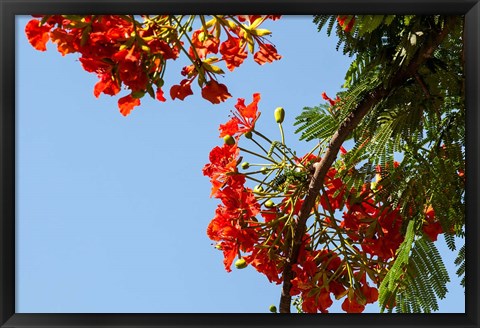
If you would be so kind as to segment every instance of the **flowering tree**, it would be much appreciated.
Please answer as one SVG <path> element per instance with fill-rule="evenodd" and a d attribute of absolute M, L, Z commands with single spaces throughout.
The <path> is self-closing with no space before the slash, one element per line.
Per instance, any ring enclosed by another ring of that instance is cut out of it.
<path fill-rule="evenodd" d="M 262 95 L 255 93 L 251 102 L 239 97 L 230 120 L 218 127 L 224 143 L 212 150 L 202 173 L 212 182 L 211 196 L 221 201 L 206 231 L 224 256 L 225 269 L 230 272 L 233 263 L 238 270 L 250 265 L 271 282 L 282 285 L 279 312 L 289 312 L 293 303 L 300 312 L 326 312 L 336 299 L 340 301 L 345 312 L 362 312 L 366 304 L 379 301 L 382 310 L 402 312 L 430 312 L 437 309 L 437 298 L 444 298 L 449 277 L 435 243 L 439 234 L 443 234 L 450 249 L 455 250 L 455 238 L 464 236 L 465 130 L 463 52 L 461 16 L 374 16 L 316 16 L 313 21 L 330 35 L 334 31 L 339 38 L 338 48 L 354 58 L 345 78 L 344 90 L 332 98 L 324 93 L 322 106 L 304 109 L 296 121 L 301 140 L 318 141 L 310 153 L 299 155 L 286 143 L 282 124 L 287 113 L 280 106 L 272 114 L 281 134 L 278 141 L 256 129 Z M 232 72 L 251 55 L 259 65 L 282 59 L 274 46 L 264 38 L 270 31 L 260 27 L 265 20 L 278 20 L 280 16 L 232 15 L 202 16 L 97 16 L 55 15 L 34 17 L 26 26 L 26 36 L 36 49 L 44 51 L 49 40 L 55 43 L 62 54 L 79 53 L 82 67 L 100 78 L 93 89 L 94 95 L 119 95 L 123 86 L 129 93 L 117 100 L 121 115 L 128 116 L 146 94 L 164 103 L 164 75 L 168 61 L 184 56 L 192 63 L 181 70 L 183 79 L 169 88 L 171 100 L 182 99 L 193 94 L 192 84 L 196 79 L 203 98 L 216 105 L 231 97 L 227 87 L 217 81 L 217 76 L 225 73 L 221 66 Z M 464 274 L 464 248 L 460 248 L 456 262 L 460 277 Z M 341 145 L 347 140 L 353 140 L 354 148 L 347 150 Z"/>
<path fill-rule="evenodd" d="M 25 29 L 29 41 L 36 50 L 45 51 L 47 42 L 51 41 L 57 44 L 58 50 L 61 54 L 80 53 L 80 62 L 87 72 L 96 73 L 100 80 L 94 87 L 94 96 L 99 97 L 102 93 L 113 96 L 118 94 L 123 86 L 131 93 L 119 99 L 118 104 L 121 114 L 127 116 L 135 106 L 139 106 L 141 98 L 146 94 L 162 102 L 166 101 L 162 87 L 165 82 L 163 78 L 168 61 L 177 59 L 182 53 L 193 63 L 183 68 L 181 74 L 185 77 L 179 83 L 170 87 L 170 98 L 182 100 L 193 93 L 191 86 L 196 79 L 201 90 L 202 97 L 214 104 L 222 102 L 231 97 L 226 86 L 217 82 L 216 76 L 225 73 L 216 63 L 224 62 L 227 69 L 231 71 L 240 66 L 250 53 L 254 55 L 254 60 L 261 65 L 281 58 L 272 44 L 268 43 L 264 36 L 270 34 L 269 30 L 258 28 L 267 19 L 277 20 L 279 16 L 214 16 L 209 20 L 200 15 L 201 27 L 191 33 L 195 16 L 142 16 L 143 21 L 138 21 L 135 16 L 101 16 L 56 15 L 43 16 L 30 20 Z"/>

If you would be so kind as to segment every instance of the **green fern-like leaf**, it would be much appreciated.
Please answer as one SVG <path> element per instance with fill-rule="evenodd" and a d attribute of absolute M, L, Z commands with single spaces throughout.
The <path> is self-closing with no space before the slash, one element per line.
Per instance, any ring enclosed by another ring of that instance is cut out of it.
<path fill-rule="evenodd" d="M 465 245 L 463 245 L 461 249 L 459 251 L 457 257 L 454 262 L 455 265 L 458 266 L 456 273 L 459 277 L 462 277 L 461 284 L 465 289 Z"/>
<path fill-rule="evenodd" d="M 382 313 L 387 306 L 392 307 L 394 299 L 404 275 L 406 266 L 409 258 L 415 235 L 414 226 L 414 222 L 413 220 L 409 222 L 404 240 L 398 249 L 395 261 L 390 270 L 386 275 L 380 285 L 378 298 L 381 309 Z"/>
<path fill-rule="evenodd" d="M 427 239 L 422 237 L 417 239 L 411 249 L 411 253 L 409 257 L 406 261 L 402 260 L 403 266 L 400 277 L 403 278 L 396 281 L 396 286 L 390 288 L 395 294 L 396 307 L 395 308 L 397 312 L 406 313 L 430 313 L 438 310 L 438 299 L 443 299 L 446 295 L 448 291 L 446 285 L 450 280 L 448 274 L 441 257 L 434 243 Z"/>

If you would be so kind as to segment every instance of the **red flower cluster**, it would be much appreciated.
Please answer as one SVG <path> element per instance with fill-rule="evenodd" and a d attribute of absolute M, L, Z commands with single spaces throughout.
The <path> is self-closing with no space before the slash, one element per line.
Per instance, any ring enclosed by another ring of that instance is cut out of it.
<path fill-rule="evenodd" d="M 237 167 L 237 162 L 238 150 L 236 145 L 225 145 L 222 147 L 215 147 L 210 154 L 210 163 L 203 168 L 203 174 L 211 178 L 213 186 L 212 191 L 212 195 L 221 200 L 222 204 L 218 205 L 215 216 L 207 228 L 207 234 L 209 238 L 217 242 L 218 248 L 222 250 L 224 254 L 224 263 L 227 271 L 231 271 L 230 267 L 236 256 L 240 254 L 240 251 L 247 252 L 251 252 L 258 239 L 258 226 L 256 221 L 252 220 L 260 211 L 260 207 L 253 194 L 251 189 L 244 187 L 245 178 L 242 174 L 238 173 Z"/>
<path fill-rule="evenodd" d="M 368 285 L 365 274 L 361 275 L 359 270 L 354 276 L 360 288 L 352 289 L 348 287 L 348 271 L 344 262 L 337 253 L 327 249 L 317 250 L 310 250 L 308 246 L 310 243 L 310 237 L 306 235 L 307 239 L 305 244 L 301 249 L 298 261 L 292 268 L 296 277 L 292 280 L 291 296 L 301 295 L 302 303 L 302 311 L 309 313 L 315 313 L 317 312 L 328 313 L 328 309 L 333 303 L 332 296 L 336 299 L 340 299 L 348 295 L 345 299 L 342 305 L 342 309 L 348 313 L 356 313 L 363 312 L 367 303 L 373 303 L 377 301 L 378 297 L 378 293 L 377 289 Z"/>
<path fill-rule="evenodd" d="M 221 147 L 215 147 L 210 153 L 210 162 L 203 167 L 203 174 L 209 177 L 212 184 L 211 195 L 222 202 L 217 208 L 215 216 L 210 223 L 207 229 L 207 236 L 217 243 L 217 247 L 223 251 L 225 269 L 231 272 L 231 266 L 236 256 L 243 256 L 246 262 L 251 265 L 258 271 L 266 275 L 270 282 L 281 283 L 281 268 L 272 251 L 275 247 L 273 243 L 280 231 L 268 231 L 261 229 L 261 225 L 256 217 L 260 213 L 266 223 L 277 219 L 277 212 L 272 210 L 260 211 L 261 207 L 250 188 L 244 186 L 246 180 L 244 175 L 238 172 L 237 166 L 239 161 L 239 151 L 236 144 L 232 145 L 225 144 Z M 239 120 L 236 129 L 243 124 L 253 124 L 251 120 L 254 120 L 257 114 L 257 105 L 260 98 L 260 94 L 254 94 L 254 102 L 246 106 L 243 99 L 239 99 L 236 107 L 240 114 L 234 118 Z M 268 247 L 255 247 L 263 243 Z M 268 238 L 265 233 L 272 234 L 272 238 Z"/>
<path fill-rule="evenodd" d="M 342 310 L 351 313 L 363 312 L 367 303 L 375 303 L 378 298 L 377 288 L 369 285 L 365 274 L 367 269 L 371 281 L 376 284 L 380 283 L 386 268 L 383 263 L 393 261 L 404 238 L 400 229 L 405 220 L 401 215 L 399 208 L 393 208 L 382 202 L 375 191 L 382 188 L 365 183 L 359 191 L 347 187 L 343 180 L 344 168 L 331 167 L 325 177 L 323 187 L 307 222 L 314 222 L 303 237 L 297 260 L 292 266 L 293 274 L 291 296 L 300 295 L 302 310 L 309 313 L 327 312 L 333 301 L 343 299 Z M 244 185 L 251 175 L 239 173 L 237 166 L 240 161 L 240 153 L 237 144 L 242 135 L 253 130 L 260 115 L 258 108 L 260 94 L 254 94 L 252 103 L 246 105 L 244 99 L 238 99 L 233 116 L 226 124 L 220 125 L 220 137 L 233 136 L 234 140 L 212 150 L 210 154 L 210 162 L 203 169 L 203 173 L 211 179 L 213 196 L 221 201 L 207 230 L 208 235 L 224 253 L 225 269 L 229 271 L 235 257 L 241 257 L 258 271 L 266 276 L 270 282 L 282 283 L 284 270 L 290 253 L 291 232 L 296 223 L 304 200 L 307 180 L 301 177 L 310 176 L 314 165 L 322 159 L 311 153 L 299 158 L 295 156 L 290 160 L 285 159 L 276 164 L 269 163 L 271 170 L 279 170 L 269 182 L 267 178 L 253 179 L 266 187 L 253 191 Z M 433 209 L 429 207 L 425 211 L 424 233 L 434 242 L 442 229 L 435 217 Z M 378 166 L 375 171 L 377 182 L 381 181 L 384 168 Z M 353 261 L 348 252 L 354 252 L 363 260 L 358 262 Z M 333 100 L 325 96 L 332 106 L 340 100 Z M 397 169 L 400 164 L 395 162 L 392 169 Z M 270 174 L 260 170 L 255 174 Z M 343 147 L 341 151 L 344 156 L 347 152 Z M 242 165 L 242 169 L 248 169 L 249 165 Z M 341 247 L 349 248 L 346 254 Z"/>
<path fill-rule="evenodd" d="M 176 29 L 188 29 L 180 24 L 172 24 L 176 17 L 165 15 L 152 18 L 145 16 L 143 22 L 136 21 L 134 17 L 115 15 L 86 16 L 70 15 L 55 15 L 51 16 L 37 16 L 43 20 L 33 19 L 24 27 L 28 40 L 36 50 L 46 51 L 46 43 L 50 40 L 57 44 L 58 51 L 63 55 L 74 53 L 80 53 L 79 60 L 86 71 L 97 74 L 99 81 L 94 88 L 94 94 L 97 98 L 102 93 L 113 96 L 120 92 L 123 84 L 131 93 L 119 99 L 118 105 L 123 116 L 127 116 L 133 108 L 140 105 L 140 99 L 147 93 L 153 98 L 163 102 L 166 101 L 162 87 L 164 83 L 162 78 L 168 60 L 177 58 L 184 47 L 184 42 L 178 38 L 185 33 Z M 257 27 L 266 19 L 277 20 L 279 16 L 238 16 L 216 16 L 207 22 L 202 22 L 202 28 L 195 30 L 189 38 L 188 58 L 193 64 L 183 68 L 181 73 L 185 78 L 178 84 L 170 87 L 170 98 L 183 100 L 188 96 L 193 94 L 191 83 L 198 78 L 202 97 L 215 105 L 231 97 L 226 86 L 216 81 L 216 75 L 225 73 L 215 63 L 223 60 L 230 71 L 240 66 L 248 55 L 247 45 L 257 63 L 264 64 L 281 58 L 273 45 L 265 43 L 263 36 L 271 32 Z M 227 40 L 222 42 L 220 38 L 223 30 L 227 35 Z M 206 56 L 220 53 L 222 58 Z M 254 44 L 258 44 L 259 50 L 254 53 Z"/>
<path fill-rule="evenodd" d="M 349 237 L 360 244 L 364 252 L 372 255 L 376 255 L 381 259 L 386 260 L 394 257 L 396 251 L 402 242 L 404 238 L 400 230 L 403 220 L 398 210 L 393 210 L 389 207 L 382 209 L 380 205 L 379 207 L 371 198 L 367 200 L 363 199 L 360 203 L 346 203 L 348 211 L 343 214 L 343 220 L 341 225 L 346 231 Z"/>
<path fill-rule="evenodd" d="M 87 72 L 96 73 L 100 80 L 94 87 L 94 94 L 97 98 L 102 93 L 113 96 L 120 92 L 122 84 L 132 92 L 130 94 L 119 99 L 118 104 L 121 113 L 125 116 L 129 114 L 134 107 L 140 105 L 140 99 L 147 92 L 155 98 L 153 87 L 157 89 L 156 98 L 161 101 L 165 101 L 161 87 L 163 83 L 159 74 L 162 70 L 166 60 L 178 58 L 179 49 L 174 39 L 169 42 L 161 39 L 152 37 L 156 34 L 153 24 L 143 28 L 136 26 L 137 22 L 124 16 L 110 15 L 94 16 L 90 15 L 79 18 L 75 16 L 63 15 L 43 16 L 44 24 L 36 19 L 30 20 L 25 29 L 29 41 L 37 50 L 46 51 L 46 43 L 49 39 L 57 44 L 58 50 L 62 55 L 73 53 L 79 53 L 82 66 Z"/>
<path fill-rule="evenodd" d="M 293 265 L 292 269 L 296 276 L 292 281 L 292 287 L 290 293 L 291 296 L 301 294 L 302 302 L 302 311 L 309 313 L 315 313 L 319 311 L 323 313 L 328 313 L 328 309 L 333 303 L 330 293 L 341 298 L 345 290 L 342 284 L 338 283 L 335 279 L 328 280 L 342 265 L 342 261 L 335 252 L 327 250 L 307 250 L 306 247 L 310 242 L 310 238 L 307 238 L 307 242 L 301 248 L 297 264 Z"/>

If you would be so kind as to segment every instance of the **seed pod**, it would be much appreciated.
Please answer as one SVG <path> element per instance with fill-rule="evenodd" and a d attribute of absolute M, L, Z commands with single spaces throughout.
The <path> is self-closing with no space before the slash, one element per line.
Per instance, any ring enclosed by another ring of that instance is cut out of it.
<path fill-rule="evenodd" d="M 238 269 L 242 269 L 247 267 L 248 265 L 245 260 L 246 259 L 241 258 L 239 259 L 235 262 L 235 267 Z"/>
<path fill-rule="evenodd" d="M 285 114 L 285 110 L 281 107 L 279 107 L 275 109 L 274 116 L 277 123 L 282 123 L 284 120 Z"/>
<path fill-rule="evenodd" d="M 223 139 L 225 143 L 225 144 L 229 145 L 233 145 L 235 144 L 235 140 L 232 136 L 228 135 L 227 135 L 223 137 Z"/>

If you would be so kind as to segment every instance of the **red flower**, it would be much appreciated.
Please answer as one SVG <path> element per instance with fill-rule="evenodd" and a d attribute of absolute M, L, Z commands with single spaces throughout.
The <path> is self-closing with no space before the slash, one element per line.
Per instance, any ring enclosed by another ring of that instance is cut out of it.
<path fill-rule="evenodd" d="M 422 228 L 423 232 L 429 237 L 431 241 L 435 241 L 438 239 L 438 235 L 442 233 L 443 233 L 443 231 L 442 227 L 438 221 L 436 221 L 435 217 L 435 213 L 432 207 L 433 206 L 429 206 L 425 212 L 426 220 L 426 221 Z"/>
<path fill-rule="evenodd" d="M 162 102 L 165 102 L 166 100 L 164 96 L 164 93 L 162 89 L 160 88 L 162 87 L 158 87 L 156 94 L 156 99 Z"/>
<path fill-rule="evenodd" d="M 340 99 L 338 97 L 334 100 L 327 96 L 328 95 L 324 92 L 322 93 L 322 97 L 325 101 L 326 100 L 331 104 L 329 105 L 334 106 Z"/>
<path fill-rule="evenodd" d="M 118 63 L 118 71 L 121 81 L 132 90 L 136 91 L 145 89 L 148 82 L 148 77 L 143 67 L 142 55 L 140 51 L 136 51 L 134 47 L 117 52 L 112 58 Z"/>
<path fill-rule="evenodd" d="M 174 60 L 179 57 L 179 53 L 180 51 L 176 46 L 172 46 L 163 40 L 157 39 L 159 38 L 154 38 L 154 39 L 148 42 L 147 44 L 150 49 L 150 53 L 153 54 L 161 54 L 163 58 L 163 59 L 167 60 L 170 59 L 174 59 Z"/>
<path fill-rule="evenodd" d="M 123 97 L 118 100 L 118 106 L 122 115 L 125 116 L 129 115 L 135 106 L 139 106 L 140 104 L 140 99 L 136 98 L 134 98 L 130 95 L 126 95 L 128 96 Z"/>
<path fill-rule="evenodd" d="M 368 286 L 368 284 L 364 283 L 366 284 L 362 285 L 361 290 L 363 294 L 366 298 L 366 302 L 369 303 L 375 303 L 378 299 L 378 292 L 377 288 Z"/>
<path fill-rule="evenodd" d="M 254 55 L 254 59 L 258 64 L 262 65 L 268 62 L 269 63 L 273 62 L 274 60 L 278 60 L 282 58 L 282 56 L 278 54 L 276 49 L 274 45 L 268 44 L 260 44 L 260 50 L 255 53 Z"/>
<path fill-rule="evenodd" d="M 356 299 L 349 300 L 347 296 L 342 304 L 342 308 L 345 312 L 350 313 L 361 313 L 364 311 L 365 307 L 365 305 L 362 305 L 358 303 Z"/>
<path fill-rule="evenodd" d="M 345 191 L 343 183 L 340 178 L 334 178 L 337 172 L 334 168 L 330 168 L 325 177 L 324 181 L 324 185 L 326 189 L 326 193 L 321 196 L 320 201 L 322 207 L 329 211 L 334 211 L 343 207 Z"/>
<path fill-rule="evenodd" d="M 94 58 L 86 57 L 82 57 L 78 58 L 82 65 L 83 69 L 87 71 L 88 72 L 93 72 L 99 74 L 103 74 L 107 72 L 110 72 L 112 66 L 100 60 Z"/>
<path fill-rule="evenodd" d="M 275 282 L 277 285 L 282 283 L 283 281 L 280 276 L 282 271 L 279 267 L 277 260 L 271 256 L 270 249 L 268 248 L 254 248 L 254 249 L 251 255 L 245 257 L 246 261 L 254 267 L 259 273 L 263 273 L 267 278 L 271 282 Z"/>
<path fill-rule="evenodd" d="M 237 179 L 245 179 L 243 175 L 235 174 L 238 172 L 237 167 L 237 160 L 239 151 L 235 144 L 232 146 L 224 144 L 222 147 L 217 147 L 213 148 L 209 155 L 210 163 L 206 164 L 203 169 L 203 175 L 210 177 L 212 185 L 211 196 L 212 196 L 225 184 L 229 182 L 232 186 L 232 179 L 235 181 L 240 181 Z"/>
<path fill-rule="evenodd" d="M 328 313 L 328 310 L 327 310 L 333 303 L 332 298 L 331 300 L 330 292 L 329 292 L 324 289 L 323 288 L 317 297 L 316 302 L 317 300 L 317 308 L 320 312 L 324 313 Z"/>
<path fill-rule="evenodd" d="M 376 222 L 372 222 L 371 224 L 376 224 L 376 230 L 373 235 L 365 238 L 361 245 L 364 252 L 377 256 L 382 259 L 394 258 L 396 251 L 404 239 L 400 231 L 403 220 L 398 211 L 387 208 L 382 212 L 374 216 L 377 218 Z"/>
<path fill-rule="evenodd" d="M 253 23 L 255 20 L 263 16 L 261 15 L 237 15 L 237 17 L 240 22 L 244 22 L 248 19 L 249 23 Z M 280 19 L 281 15 L 267 15 L 263 17 L 265 20 L 268 19 L 275 20 L 273 21 Z"/>
<path fill-rule="evenodd" d="M 350 32 L 352 29 L 355 23 L 355 16 L 337 16 L 337 21 L 342 28 L 345 32 Z M 348 22 L 347 24 L 347 20 L 348 18 Z"/>
<path fill-rule="evenodd" d="M 230 219 L 226 212 L 226 208 L 219 204 L 215 212 L 215 216 L 209 224 L 207 228 L 207 234 L 209 238 L 215 241 L 219 241 L 223 239 L 227 238 L 233 234 L 225 231 L 227 229 L 231 229 Z"/>
<path fill-rule="evenodd" d="M 185 79 L 180 82 L 180 85 L 173 85 L 170 90 L 170 95 L 173 101 L 176 98 L 183 100 L 188 96 L 193 94 L 192 90 L 191 89 L 191 80 L 190 80 Z"/>
<path fill-rule="evenodd" d="M 231 217 L 236 218 L 240 218 L 244 220 L 248 220 L 252 217 L 256 216 L 260 211 L 260 206 L 256 199 L 251 190 L 236 186 L 234 187 L 228 186 L 223 189 L 218 191 L 215 196 L 220 199 L 225 206 L 228 213 Z"/>
<path fill-rule="evenodd" d="M 228 39 L 220 45 L 220 53 L 222 54 L 222 58 L 225 62 L 227 67 L 230 71 L 234 71 L 235 67 L 239 67 L 247 57 L 248 55 L 245 49 L 246 44 L 244 43 L 242 46 L 242 39 L 229 36 Z"/>
<path fill-rule="evenodd" d="M 46 51 L 46 44 L 49 40 L 49 37 L 51 26 L 47 24 L 41 25 L 39 20 L 33 19 L 27 23 L 25 30 L 29 43 L 36 49 L 42 51 Z"/>
<path fill-rule="evenodd" d="M 57 44 L 57 48 L 60 53 L 64 56 L 70 53 L 74 53 L 78 51 L 75 40 L 79 37 L 75 31 L 68 32 L 60 28 L 55 28 L 50 34 L 51 40 Z"/>
<path fill-rule="evenodd" d="M 203 30 L 197 30 L 191 35 L 191 40 L 194 46 L 198 56 L 201 58 L 205 58 L 207 54 L 212 53 L 217 53 L 219 46 L 219 41 L 216 37 L 206 35 Z M 195 58 L 194 49 L 190 46 L 189 53 L 192 58 Z M 202 36 L 203 40 L 200 40 L 200 36 Z"/>
<path fill-rule="evenodd" d="M 253 101 L 249 105 L 245 106 L 245 99 L 239 98 L 237 103 L 234 107 L 237 109 L 237 113 L 233 113 L 234 117 L 224 125 L 220 125 L 220 137 L 223 137 L 228 134 L 232 136 L 241 135 L 249 131 L 253 130 L 256 121 L 260 115 L 258 112 L 258 103 L 261 97 L 259 93 L 255 93 L 253 96 Z"/>
<path fill-rule="evenodd" d="M 234 117 L 227 122 L 228 123 L 222 124 L 220 125 L 219 130 L 221 131 L 220 136 L 221 137 L 225 137 L 223 136 L 229 135 L 233 136 L 237 134 L 239 130 L 239 120 L 235 117 Z"/>
<path fill-rule="evenodd" d="M 223 84 L 220 84 L 213 80 L 207 82 L 206 86 L 202 88 L 202 92 L 201 93 L 203 98 L 209 100 L 211 103 L 216 104 L 220 103 L 231 97 L 231 95 L 228 91 L 227 87 Z"/>
<path fill-rule="evenodd" d="M 118 81 L 114 80 L 110 73 L 106 73 L 100 75 L 101 79 L 95 86 L 94 89 L 94 95 L 98 98 L 101 93 L 104 93 L 110 95 L 116 95 L 119 91 L 120 93 L 120 87 Z"/>
<path fill-rule="evenodd" d="M 257 202 L 250 189 L 244 189 L 242 185 L 233 186 L 228 186 L 217 193 L 217 197 L 220 198 L 223 204 L 218 206 L 214 218 L 210 223 L 207 229 L 207 234 L 209 238 L 215 241 L 221 241 L 216 245 L 224 252 L 224 259 L 225 269 L 229 271 L 235 257 L 240 251 L 247 252 L 253 252 L 254 246 L 258 241 L 259 236 L 256 229 L 257 222 L 250 219 L 260 212 L 260 206 Z"/>

